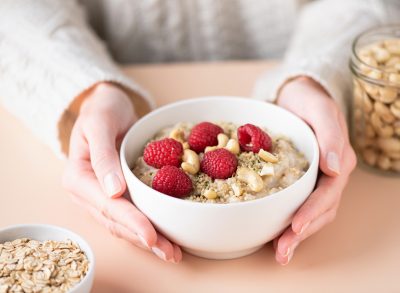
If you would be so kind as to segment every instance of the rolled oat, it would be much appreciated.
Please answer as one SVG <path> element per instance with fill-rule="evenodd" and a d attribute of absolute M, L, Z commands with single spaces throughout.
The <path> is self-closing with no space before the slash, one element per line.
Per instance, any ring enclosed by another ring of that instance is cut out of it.
<path fill-rule="evenodd" d="M 13 292 L 67 292 L 84 278 L 88 270 L 89 262 L 84 252 L 80 249 L 78 245 L 70 240 L 62 241 L 54 241 L 50 240 L 42 242 L 26 238 L 22 238 L 0 244 L 0 293 Z"/>

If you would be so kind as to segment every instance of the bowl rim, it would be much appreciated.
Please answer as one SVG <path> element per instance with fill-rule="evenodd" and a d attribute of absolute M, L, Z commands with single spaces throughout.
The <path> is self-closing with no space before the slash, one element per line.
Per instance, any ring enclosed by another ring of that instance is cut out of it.
<path fill-rule="evenodd" d="M 25 228 L 25 229 L 40 228 L 51 230 L 57 230 L 65 235 L 69 234 L 76 238 L 88 248 L 88 251 L 84 250 L 79 243 L 80 249 L 84 251 L 89 261 L 89 268 L 87 272 L 80 282 L 78 283 L 69 290 L 74 293 L 76 289 L 77 291 L 82 286 L 85 281 L 87 281 L 90 275 L 94 276 L 95 268 L 95 262 L 96 262 L 94 254 L 92 248 L 84 238 L 78 234 L 66 228 L 55 225 L 50 224 L 34 223 L 27 224 L 19 224 L 11 225 L 4 227 L 0 228 L 0 235 L 8 231 L 11 231 L 16 229 Z M 77 242 L 77 241 L 71 239 L 72 241 Z M 66 239 L 70 239 L 67 236 Z M 52 240 L 51 238 L 47 240 Z"/>
<path fill-rule="evenodd" d="M 216 95 L 214 96 L 201 96 L 169 103 L 155 109 L 142 117 L 134 124 L 130 128 L 125 135 L 121 144 L 120 151 L 120 157 L 121 165 L 130 171 L 129 175 L 131 175 L 134 180 L 137 181 L 150 191 L 147 196 L 161 197 L 165 200 L 169 200 L 174 201 L 178 204 L 187 205 L 195 205 L 207 207 L 211 207 L 220 209 L 227 208 L 232 208 L 232 206 L 237 206 L 254 205 L 259 204 L 263 201 L 271 201 L 280 196 L 281 192 L 296 188 L 305 177 L 311 176 L 310 173 L 312 169 L 319 166 L 319 146 L 315 135 L 310 126 L 299 117 L 287 110 L 274 104 L 269 102 L 248 97 L 234 96 Z M 279 191 L 267 196 L 248 201 L 236 202 L 231 204 L 223 203 L 209 203 L 197 202 L 166 195 L 152 188 L 144 183 L 134 174 L 130 168 L 125 155 L 126 146 L 129 138 L 136 129 L 140 128 L 141 124 L 162 112 L 167 111 L 177 106 L 195 103 L 199 101 L 207 101 L 224 100 L 228 101 L 234 99 L 253 103 L 257 103 L 261 105 L 273 108 L 277 111 L 280 111 L 286 115 L 292 116 L 296 121 L 304 126 L 305 130 L 312 142 L 314 153 L 308 169 L 299 179 L 289 186 Z"/>

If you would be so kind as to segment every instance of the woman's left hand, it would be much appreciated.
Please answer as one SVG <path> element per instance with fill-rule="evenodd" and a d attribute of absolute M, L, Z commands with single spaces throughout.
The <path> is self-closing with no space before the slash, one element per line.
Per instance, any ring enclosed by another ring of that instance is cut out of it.
<path fill-rule="evenodd" d="M 290 226 L 278 237 L 274 241 L 277 262 L 283 265 L 289 263 L 299 243 L 318 231 L 335 218 L 342 194 L 350 174 L 356 165 L 356 157 L 349 141 L 347 128 L 345 119 L 334 100 L 327 94 L 319 84 L 307 77 L 300 77 L 289 82 L 281 89 L 277 103 L 298 116 L 308 123 L 315 133 L 319 144 L 320 152 L 320 167 L 321 173 L 314 191 L 296 213 Z"/>

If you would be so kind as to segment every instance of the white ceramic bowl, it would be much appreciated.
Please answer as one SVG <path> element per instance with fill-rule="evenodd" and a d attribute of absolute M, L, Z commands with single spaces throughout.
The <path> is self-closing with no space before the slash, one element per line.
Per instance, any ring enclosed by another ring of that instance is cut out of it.
<path fill-rule="evenodd" d="M 85 240 L 78 235 L 64 228 L 43 224 L 27 224 L 25 225 L 16 225 L 0 229 L 0 243 L 3 243 L 7 241 L 12 241 L 19 238 L 28 238 L 40 241 L 50 240 L 59 241 L 64 241 L 69 239 L 77 243 L 80 247 L 82 251 L 84 251 L 89 261 L 89 268 L 87 273 L 83 279 L 74 287 L 68 292 L 73 293 L 89 293 L 93 285 L 95 261 L 93 252 Z"/>
<path fill-rule="evenodd" d="M 293 215 L 313 190 L 317 178 L 319 155 L 317 140 L 309 127 L 300 119 L 291 113 L 270 103 L 245 98 L 216 96 L 192 99 L 170 104 L 153 111 L 138 121 L 127 133 L 122 143 L 121 150 L 121 164 L 133 202 L 151 221 L 160 232 L 191 254 L 212 259 L 227 259 L 240 257 L 252 253 L 281 233 L 290 223 Z M 161 129 L 183 121 L 189 122 L 214 121 L 229 121 L 239 125 L 250 123 L 267 128 L 271 133 L 282 134 L 290 138 L 310 162 L 310 166 L 307 172 L 296 182 L 284 190 L 263 198 L 251 201 L 227 204 L 218 204 L 198 203 L 167 196 L 152 189 L 140 181 L 131 171 L 135 161 L 143 152 L 144 145 Z"/>

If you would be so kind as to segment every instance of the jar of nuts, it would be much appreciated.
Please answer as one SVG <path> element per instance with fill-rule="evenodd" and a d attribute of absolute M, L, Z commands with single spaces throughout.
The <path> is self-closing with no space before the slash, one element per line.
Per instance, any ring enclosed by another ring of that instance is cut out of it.
<path fill-rule="evenodd" d="M 375 28 L 360 35 L 354 42 L 350 66 L 353 76 L 352 125 L 352 138 L 354 146 L 361 160 L 368 165 L 389 172 L 400 174 L 400 25 Z"/>

